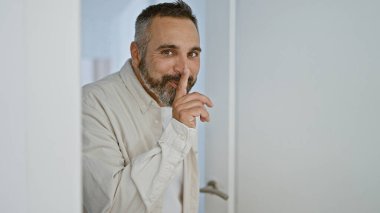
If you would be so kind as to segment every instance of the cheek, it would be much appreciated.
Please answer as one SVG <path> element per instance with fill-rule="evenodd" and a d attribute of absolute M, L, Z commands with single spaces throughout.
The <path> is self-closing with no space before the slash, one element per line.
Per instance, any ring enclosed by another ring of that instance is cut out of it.
<path fill-rule="evenodd" d="M 151 61 L 153 62 L 147 64 L 149 65 L 147 66 L 148 70 L 149 76 L 154 79 L 154 80 L 161 81 L 163 75 L 167 74 L 167 65 L 164 64 L 166 63 L 159 63 Z"/>
<path fill-rule="evenodd" d="M 200 66 L 199 60 L 197 61 L 196 61 L 190 65 L 191 75 L 195 78 L 196 78 L 199 72 Z"/>
<path fill-rule="evenodd" d="M 172 73 L 172 70 L 174 66 L 174 62 L 171 60 L 152 60 L 151 67 L 152 74 L 155 76 L 160 77 L 163 75 L 169 74 Z"/>

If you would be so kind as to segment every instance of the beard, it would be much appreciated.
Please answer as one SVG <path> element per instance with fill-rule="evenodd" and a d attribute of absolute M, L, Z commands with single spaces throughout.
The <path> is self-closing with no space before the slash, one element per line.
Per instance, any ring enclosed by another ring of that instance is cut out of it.
<path fill-rule="evenodd" d="M 160 101 L 164 106 L 172 106 L 173 103 L 175 98 L 176 92 L 176 88 L 172 87 L 170 83 L 175 83 L 178 87 L 181 76 L 180 74 L 174 75 L 164 75 L 160 78 L 162 79 L 157 80 L 151 77 L 149 68 L 146 66 L 145 59 L 143 59 L 140 64 L 139 67 L 142 79 L 149 90 L 155 94 Z M 188 93 L 194 85 L 196 81 L 192 76 L 189 76 L 186 89 Z"/>

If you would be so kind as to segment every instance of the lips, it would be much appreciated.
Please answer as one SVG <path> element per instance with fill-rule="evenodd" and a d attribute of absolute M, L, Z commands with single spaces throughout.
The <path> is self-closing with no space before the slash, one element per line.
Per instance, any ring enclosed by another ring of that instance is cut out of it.
<path fill-rule="evenodd" d="M 178 84 L 178 82 L 173 80 L 168 81 L 168 84 L 174 88 L 177 88 Z"/>

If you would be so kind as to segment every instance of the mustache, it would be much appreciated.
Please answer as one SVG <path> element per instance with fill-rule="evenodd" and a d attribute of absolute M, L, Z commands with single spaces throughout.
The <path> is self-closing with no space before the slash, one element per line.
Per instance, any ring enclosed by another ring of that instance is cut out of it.
<path fill-rule="evenodd" d="M 172 81 L 174 81 L 178 86 L 179 80 L 180 82 L 181 75 L 177 74 L 179 75 L 164 75 L 162 78 L 162 85 L 166 85 L 167 82 Z M 193 76 L 189 76 L 188 81 L 188 87 L 192 87 L 195 83 L 194 77 Z"/>

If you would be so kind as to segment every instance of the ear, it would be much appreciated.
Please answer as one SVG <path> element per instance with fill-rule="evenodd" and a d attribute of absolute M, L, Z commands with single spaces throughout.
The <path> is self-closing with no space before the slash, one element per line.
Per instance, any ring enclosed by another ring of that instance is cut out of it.
<path fill-rule="evenodd" d="M 138 47 L 136 42 L 134 41 L 133 41 L 130 46 L 130 51 L 132 60 L 132 64 L 134 67 L 138 67 L 140 63 L 141 60 Z"/>

